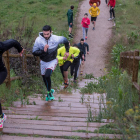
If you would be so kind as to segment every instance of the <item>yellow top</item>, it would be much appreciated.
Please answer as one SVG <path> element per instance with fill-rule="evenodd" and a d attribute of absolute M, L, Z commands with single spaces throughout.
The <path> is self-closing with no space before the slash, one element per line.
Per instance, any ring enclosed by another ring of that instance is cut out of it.
<path fill-rule="evenodd" d="M 89 9 L 89 13 L 92 17 L 96 17 L 100 14 L 100 10 L 97 6 L 96 8 L 92 7 Z"/>
<path fill-rule="evenodd" d="M 73 62 L 73 59 L 71 55 L 73 54 L 75 58 L 76 57 L 79 55 L 80 51 L 78 48 L 74 47 L 71 47 L 70 45 L 69 54 L 69 55 L 67 59 L 65 60 L 63 60 L 64 54 L 65 56 L 66 50 L 64 46 L 60 48 L 57 50 L 57 56 L 59 64 L 59 66 L 62 66 L 66 61 L 70 61 Z"/>

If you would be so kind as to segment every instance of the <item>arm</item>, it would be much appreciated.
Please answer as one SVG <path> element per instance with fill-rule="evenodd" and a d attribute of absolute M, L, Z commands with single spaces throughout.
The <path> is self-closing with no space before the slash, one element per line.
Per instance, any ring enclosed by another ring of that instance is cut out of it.
<path fill-rule="evenodd" d="M 67 39 L 68 38 L 66 38 L 62 36 L 57 36 L 57 40 L 58 44 L 64 44 L 65 46 L 66 52 L 69 52 L 69 43 Z"/>
<path fill-rule="evenodd" d="M 3 45 L 0 45 L 1 52 L 3 53 L 8 50 L 12 48 L 13 47 L 15 47 L 15 50 L 16 48 L 19 53 L 23 51 L 23 48 L 22 48 L 20 43 L 16 40 L 12 39 L 8 39 L 10 40 L 7 40 L 1 43 Z"/>
<path fill-rule="evenodd" d="M 62 48 L 59 48 L 57 51 L 57 59 L 59 60 L 63 60 L 63 56 L 61 56 L 61 52 Z"/>
<path fill-rule="evenodd" d="M 89 14 L 92 15 L 91 8 L 89 10 Z"/>
<path fill-rule="evenodd" d="M 89 52 L 89 46 L 86 42 L 87 52 Z"/>
<path fill-rule="evenodd" d="M 43 54 L 44 52 L 45 51 L 40 49 L 41 44 L 39 43 L 37 39 L 36 38 L 35 45 L 34 43 L 32 54 L 35 56 L 39 56 Z"/>
<path fill-rule="evenodd" d="M 78 48 L 73 47 L 74 52 L 73 56 L 74 54 L 74 57 L 77 57 L 79 55 L 80 51 Z"/>
<path fill-rule="evenodd" d="M 99 1 L 99 7 L 101 3 L 101 1 L 100 0 Z"/>
<path fill-rule="evenodd" d="M 109 0 L 108 5 L 109 7 L 110 4 L 110 0 Z"/>
<path fill-rule="evenodd" d="M 98 12 L 97 17 L 100 13 L 100 9 L 98 7 Z"/>
<path fill-rule="evenodd" d="M 83 25 L 83 20 L 82 18 L 81 25 Z"/>
<path fill-rule="evenodd" d="M 90 7 L 91 5 L 92 7 L 92 3 L 91 0 L 89 2 Z"/>
<path fill-rule="evenodd" d="M 114 0 L 113 7 L 114 8 L 116 4 L 116 0 Z"/>
<path fill-rule="evenodd" d="M 88 18 L 87 23 L 87 25 L 90 25 L 90 20 Z"/>

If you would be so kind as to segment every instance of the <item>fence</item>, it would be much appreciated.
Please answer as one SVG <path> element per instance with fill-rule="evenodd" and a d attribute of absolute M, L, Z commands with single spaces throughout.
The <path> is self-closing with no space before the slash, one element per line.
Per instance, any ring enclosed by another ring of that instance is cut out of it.
<path fill-rule="evenodd" d="M 139 92 L 139 100 L 140 98 L 140 87 L 138 83 L 138 78 L 139 64 L 140 58 L 139 54 L 139 50 L 135 50 L 135 51 L 122 52 L 120 55 L 120 68 L 123 69 L 127 70 L 130 75 L 132 75 L 132 79 L 133 85 Z"/>
<path fill-rule="evenodd" d="M 10 54 L 9 51 L 7 51 L 3 54 L 3 58 L 5 65 L 7 69 L 7 73 L 8 73 L 6 78 L 4 82 L 5 82 L 7 87 L 10 88 L 11 86 L 11 81 L 19 79 L 23 78 L 19 76 L 13 77 L 10 76 L 10 60 L 9 62 L 11 56 L 13 58 L 18 58 L 21 56 L 18 54 Z M 35 57 L 31 54 L 27 54 L 26 51 L 27 50 L 24 50 L 23 55 L 21 59 L 22 59 L 22 69 L 24 74 L 27 75 L 27 58 L 33 58 Z M 37 64 L 39 64 L 39 57 L 37 57 Z"/>

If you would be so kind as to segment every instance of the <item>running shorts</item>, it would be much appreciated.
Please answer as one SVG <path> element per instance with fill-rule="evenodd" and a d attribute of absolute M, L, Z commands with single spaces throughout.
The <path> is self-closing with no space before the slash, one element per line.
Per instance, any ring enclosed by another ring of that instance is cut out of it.
<path fill-rule="evenodd" d="M 55 59 L 49 62 L 45 62 L 41 60 L 40 63 L 41 75 L 45 75 L 46 69 L 52 69 L 50 70 L 54 71 L 58 63 L 58 61 L 59 60 Z"/>
<path fill-rule="evenodd" d="M 91 21 L 96 21 L 97 17 L 91 17 Z"/>

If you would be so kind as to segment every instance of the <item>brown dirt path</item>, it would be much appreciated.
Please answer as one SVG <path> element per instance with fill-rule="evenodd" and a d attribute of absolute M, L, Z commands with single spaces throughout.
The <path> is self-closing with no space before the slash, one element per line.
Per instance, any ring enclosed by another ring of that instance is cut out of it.
<path fill-rule="evenodd" d="M 99 76 L 104 75 L 105 62 L 105 58 L 108 54 L 107 47 L 109 46 L 107 45 L 112 33 L 112 29 L 113 23 L 110 21 L 108 21 L 109 15 L 109 9 L 106 5 L 105 0 L 101 0 L 101 4 L 99 7 L 101 12 L 97 19 L 96 26 L 96 28 L 93 32 L 92 28 L 93 26 L 94 25 L 90 24 L 88 34 L 88 39 L 86 42 L 89 44 L 90 50 L 89 49 L 90 54 L 88 56 L 87 54 L 85 66 L 84 73 L 90 74 L 91 72 L 96 77 L 101 77 Z M 77 21 L 77 29 L 74 41 L 77 43 L 79 42 L 82 37 L 82 30 L 81 21 L 84 15 L 84 13 L 88 13 L 89 8 L 90 8 L 89 4 L 89 0 L 84 0 L 81 5 L 79 15 Z M 90 20 L 90 14 L 88 17 L 89 17 Z"/>

